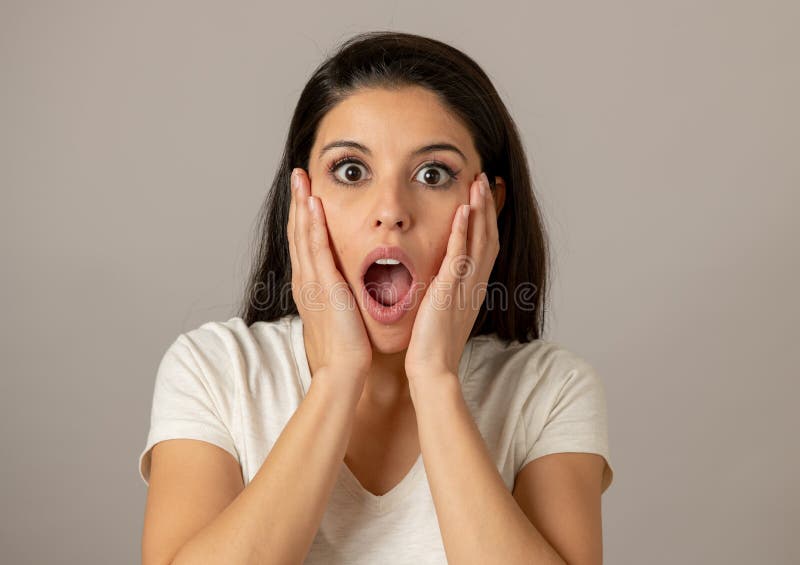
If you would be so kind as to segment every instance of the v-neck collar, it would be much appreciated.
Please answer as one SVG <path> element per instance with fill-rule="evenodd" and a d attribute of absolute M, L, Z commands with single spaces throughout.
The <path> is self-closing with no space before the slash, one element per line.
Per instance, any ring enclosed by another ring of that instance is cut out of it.
<path fill-rule="evenodd" d="M 339 478 L 342 486 L 367 508 L 376 513 L 381 514 L 389 511 L 396 507 L 418 484 L 426 475 L 421 452 L 416 461 L 400 482 L 387 492 L 382 495 L 376 495 L 364 488 L 342 459 Z M 311 376 L 304 343 L 302 318 L 298 315 L 292 315 L 288 319 L 291 341 L 291 346 L 294 359 L 297 368 L 304 397 L 308 393 L 311 383 Z M 469 366 L 474 342 L 471 338 L 466 344 L 459 363 L 458 374 L 459 381 L 463 385 Z"/>
<path fill-rule="evenodd" d="M 365 507 L 378 514 L 383 514 L 393 509 L 400 503 L 415 489 L 424 473 L 424 465 L 421 453 L 415 462 L 399 483 L 382 495 L 376 495 L 364 488 L 346 464 L 342 461 L 340 472 L 340 478 L 343 486 L 351 494 Z"/>

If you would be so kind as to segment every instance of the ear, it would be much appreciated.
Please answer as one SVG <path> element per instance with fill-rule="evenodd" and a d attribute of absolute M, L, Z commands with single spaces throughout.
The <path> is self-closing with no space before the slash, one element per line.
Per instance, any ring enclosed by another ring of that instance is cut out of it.
<path fill-rule="evenodd" d="M 504 204 L 506 192 L 506 188 L 505 183 L 502 177 L 496 176 L 495 179 L 495 186 L 491 193 L 493 197 L 497 214 L 499 214 Z"/>

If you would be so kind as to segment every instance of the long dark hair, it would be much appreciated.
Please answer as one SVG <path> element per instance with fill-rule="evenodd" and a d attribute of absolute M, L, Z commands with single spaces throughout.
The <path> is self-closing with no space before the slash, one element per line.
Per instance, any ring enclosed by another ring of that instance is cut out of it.
<path fill-rule="evenodd" d="M 489 78 L 476 62 L 461 51 L 440 41 L 412 34 L 386 31 L 373 31 L 359 34 L 347 40 L 316 69 L 300 95 L 289 129 L 282 158 L 268 194 L 257 218 L 258 233 L 244 298 L 239 315 L 248 326 L 258 321 L 271 321 L 298 312 L 291 293 L 291 264 L 286 231 L 290 201 L 290 173 L 295 166 L 308 170 L 308 161 L 320 121 L 335 105 L 360 88 L 369 87 L 397 88 L 405 86 L 422 86 L 437 94 L 441 102 L 459 116 L 470 132 L 481 161 L 481 170 L 486 172 L 494 191 L 494 176 L 503 177 L 506 187 L 505 203 L 498 217 L 500 249 L 488 282 L 487 294 L 469 337 L 495 333 L 502 339 L 524 342 L 540 338 L 544 329 L 549 267 L 549 253 L 546 233 L 534 193 L 526 156 L 515 124 Z M 496 289 L 507 296 L 498 309 Z"/>

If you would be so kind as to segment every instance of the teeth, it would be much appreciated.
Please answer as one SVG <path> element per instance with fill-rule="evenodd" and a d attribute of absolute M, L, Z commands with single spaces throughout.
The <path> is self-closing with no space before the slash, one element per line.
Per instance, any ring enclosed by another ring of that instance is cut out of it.
<path fill-rule="evenodd" d="M 394 259 L 388 258 L 384 258 L 386 259 L 379 259 L 375 261 L 376 264 L 385 265 L 396 265 L 400 264 L 400 261 Z"/>

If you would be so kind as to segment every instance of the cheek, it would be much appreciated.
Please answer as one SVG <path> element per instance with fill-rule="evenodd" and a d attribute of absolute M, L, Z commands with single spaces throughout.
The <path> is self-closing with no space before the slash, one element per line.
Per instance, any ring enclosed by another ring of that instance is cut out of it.
<path fill-rule="evenodd" d="M 347 238 L 339 234 L 329 226 L 329 243 L 336 266 L 343 275 L 345 272 L 343 268 L 343 262 L 346 262 L 348 250 L 346 244 Z"/>
<path fill-rule="evenodd" d="M 354 227 L 353 222 L 346 221 L 347 215 L 336 201 L 329 198 L 323 201 L 323 205 L 329 237 L 329 242 L 336 266 L 342 274 L 345 274 L 344 266 L 353 258 L 348 256 L 353 252 L 350 243 L 357 240 L 352 232 Z"/>
<path fill-rule="evenodd" d="M 427 263 L 426 268 L 428 271 L 428 277 L 432 278 L 438 273 L 442 262 L 446 254 L 448 241 L 450 236 L 450 225 L 444 226 L 438 223 L 434 229 L 429 231 L 430 236 L 427 240 Z"/>

